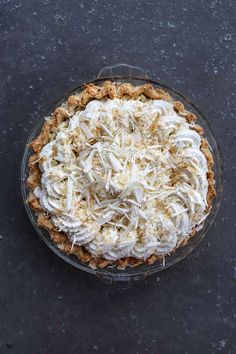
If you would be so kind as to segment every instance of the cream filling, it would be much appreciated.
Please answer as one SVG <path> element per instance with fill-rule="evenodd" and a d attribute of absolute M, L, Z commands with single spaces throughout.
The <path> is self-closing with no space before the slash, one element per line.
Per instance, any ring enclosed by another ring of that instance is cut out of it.
<path fill-rule="evenodd" d="M 161 100 L 149 100 L 145 101 L 116 99 L 103 101 L 94 100 L 89 103 L 83 111 L 76 112 L 68 122 L 61 123 L 55 138 L 44 147 L 40 154 L 41 160 L 40 167 L 42 171 L 41 186 L 34 191 L 45 211 L 49 213 L 56 227 L 67 234 L 73 244 L 82 245 L 94 255 L 113 260 L 128 256 L 144 259 L 153 254 L 161 255 L 171 252 L 205 217 L 206 199 L 208 188 L 206 158 L 200 149 L 201 137 L 184 118 L 175 112 L 171 103 Z"/>

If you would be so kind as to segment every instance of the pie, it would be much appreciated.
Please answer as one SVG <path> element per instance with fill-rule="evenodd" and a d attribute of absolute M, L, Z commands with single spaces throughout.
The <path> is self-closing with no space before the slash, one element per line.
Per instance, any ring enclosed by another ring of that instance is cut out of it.
<path fill-rule="evenodd" d="M 168 93 L 147 83 L 140 86 L 134 86 L 129 83 L 105 81 L 102 85 L 89 84 L 84 87 L 83 91 L 69 97 L 67 101 L 55 110 L 52 116 L 46 118 L 40 134 L 31 144 L 33 153 L 29 159 L 29 175 L 27 181 L 29 189 L 28 203 L 37 215 L 37 221 L 39 226 L 48 230 L 52 240 L 62 252 L 73 254 L 94 268 L 111 265 L 123 269 L 128 266 L 137 266 L 143 263 L 150 264 L 176 251 L 178 247 L 185 245 L 192 236 L 200 229 L 211 210 L 212 201 L 215 195 L 213 165 L 214 163 L 209 144 L 205 138 L 203 128 L 196 123 L 197 117 L 186 109 L 181 102 L 173 100 Z"/>

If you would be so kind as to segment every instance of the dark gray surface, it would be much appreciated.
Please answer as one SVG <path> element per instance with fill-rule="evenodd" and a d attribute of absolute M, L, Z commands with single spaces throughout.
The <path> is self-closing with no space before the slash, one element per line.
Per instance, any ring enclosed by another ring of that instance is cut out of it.
<path fill-rule="evenodd" d="M 236 314 L 235 301 L 236 264 L 235 209 L 236 152 L 235 85 L 235 1 L 182 0 L 178 1 L 96 1 L 2 0 L 0 8 L 0 96 L 1 114 L 0 125 L 1 143 L 0 148 L 1 170 L 0 295 L 0 353 L 167 353 L 236 353 L 235 328 Z M 222 206 L 215 222 L 207 237 L 191 255 L 177 265 L 125 291 L 107 287 L 91 276 L 72 268 L 53 254 L 39 238 L 28 220 L 21 201 L 19 170 L 26 138 L 39 116 L 55 99 L 76 83 L 95 78 L 101 67 L 118 62 L 125 62 L 145 68 L 152 79 L 159 79 L 182 92 L 198 105 L 209 119 L 222 149 L 225 167 L 225 184 Z"/>

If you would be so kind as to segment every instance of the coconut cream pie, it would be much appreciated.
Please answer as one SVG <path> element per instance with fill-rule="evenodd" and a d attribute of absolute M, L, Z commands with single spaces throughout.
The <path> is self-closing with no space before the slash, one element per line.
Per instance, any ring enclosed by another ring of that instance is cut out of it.
<path fill-rule="evenodd" d="M 30 158 L 28 184 L 30 191 L 28 202 L 38 215 L 38 224 L 49 231 L 52 239 L 62 251 L 74 254 L 92 267 L 104 267 L 112 263 L 121 268 L 128 266 L 136 266 L 142 263 L 152 264 L 156 260 L 168 255 L 187 242 L 202 226 L 211 209 L 211 203 L 215 193 L 214 185 L 213 160 L 208 143 L 203 136 L 203 129 L 195 123 L 197 117 L 186 110 L 181 102 L 173 101 L 169 94 L 148 84 L 136 86 L 126 83 L 114 83 L 107 81 L 100 86 L 88 84 L 83 91 L 69 98 L 62 106 L 56 109 L 52 117 L 47 117 L 40 134 L 31 144 L 34 153 Z"/>

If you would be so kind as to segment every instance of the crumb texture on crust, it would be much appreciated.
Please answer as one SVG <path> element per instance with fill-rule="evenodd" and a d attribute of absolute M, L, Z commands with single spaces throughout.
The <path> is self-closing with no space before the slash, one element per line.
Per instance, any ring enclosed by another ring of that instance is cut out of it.
<path fill-rule="evenodd" d="M 94 268 L 98 267 L 103 268 L 110 264 L 115 264 L 118 268 L 123 269 L 129 265 L 134 267 L 144 263 L 151 265 L 158 259 L 162 259 L 164 255 L 160 255 L 152 254 L 145 259 L 138 259 L 134 257 L 125 257 L 115 260 L 111 260 L 100 257 L 94 257 L 84 246 L 76 245 L 67 237 L 66 233 L 59 232 L 55 225 L 51 222 L 50 216 L 45 213 L 38 199 L 33 192 L 40 184 L 42 173 L 40 169 L 40 165 L 42 161 L 40 154 L 44 146 L 50 142 L 51 138 L 55 136 L 57 129 L 63 121 L 68 121 L 76 111 L 83 110 L 89 102 L 93 100 L 109 99 L 140 99 L 163 100 L 168 102 L 172 102 L 174 110 L 186 119 L 190 124 L 195 122 L 197 118 L 194 114 L 186 111 L 182 102 L 172 100 L 168 93 L 159 89 L 155 89 L 151 84 L 146 84 L 136 87 L 128 83 L 117 84 L 107 81 L 100 86 L 92 84 L 86 85 L 84 90 L 80 93 L 69 97 L 66 104 L 56 109 L 52 117 L 47 118 L 39 135 L 31 144 L 34 153 L 29 160 L 29 175 L 27 181 L 28 186 L 31 191 L 28 198 L 28 202 L 30 206 L 38 215 L 38 225 L 43 228 L 49 231 L 52 241 L 57 244 L 61 251 L 77 256 L 80 260 L 87 263 Z M 212 170 L 214 162 L 207 140 L 202 137 L 201 144 L 201 150 L 206 157 L 208 170 L 207 173 L 208 189 L 207 194 L 207 211 L 210 212 L 212 200 L 215 196 L 214 179 L 214 173 Z M 199 125 L 194 124 L 193 128 L 198 134 L 203 135 L 203 129 Z M 185 245 L 190 237 L 197 231 L 193 230 L 191 235 L 182 240 L 179 246 Z M 154 123 L 153 129 L 156 128 Z M 174 249 L 170 253 L 176 251 Z"/>

